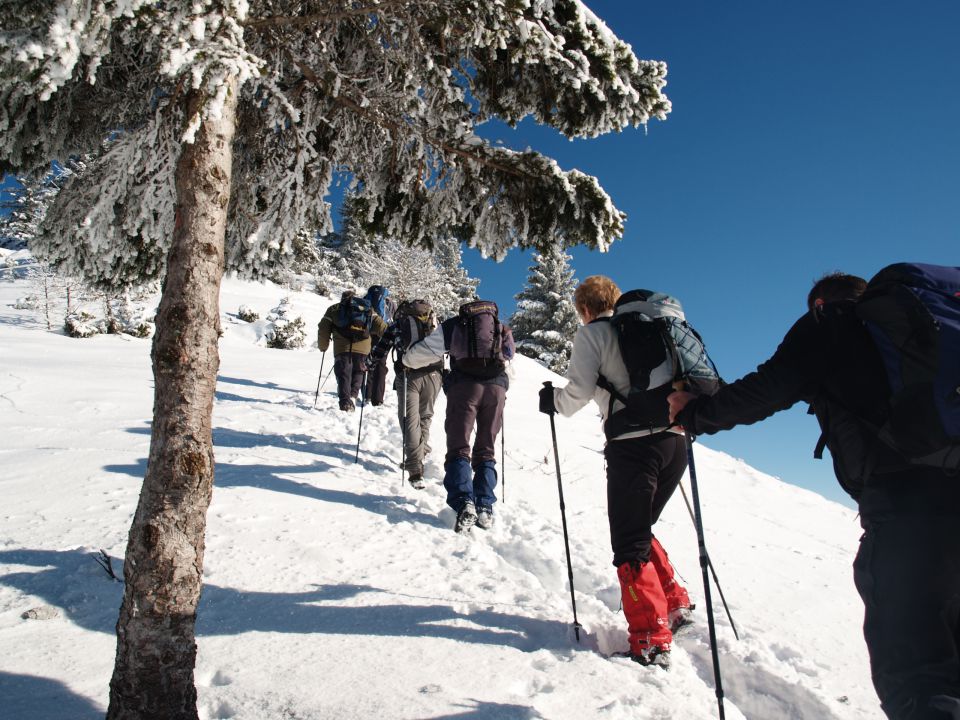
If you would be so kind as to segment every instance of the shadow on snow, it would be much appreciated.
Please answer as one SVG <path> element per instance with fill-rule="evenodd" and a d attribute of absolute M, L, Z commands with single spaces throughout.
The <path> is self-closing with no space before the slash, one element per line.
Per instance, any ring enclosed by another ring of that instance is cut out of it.
<path fill-rule="evenodd" d="M 235 635 L 251 632 L 419 637 L 444 638 L 457 642 L 509 646 L 528 653 L 541 649 L 568 649 L 565 623 L 488 610 L 460 612 L 445 604 L 416 605 L 391 603 L 361 606 L 336 604 L 363 594 L 388 594 L 385 590 L 369 586 L 347 584 L 319 586 L 307 591 L 288 593 L 250 592 L 207 584 L 203 588 L 196 629 L 197 637 Z M 124 586 L 109 579 L 87 552 L 78 549 L 69 551 L 13 550 L 0 551 L 0 563 L 30 566 L 38 570 L 7 573 L 0 577 L 0 584 L 41 599 L 47 604 L 56 607 L 70 621 L 86 629 L 110 634 L 114 632 Z M 25 600 L 23 610 L 34 606 Z"/>
<path fill-rule="evenodd" d="M 303 389 L 283 387 L 275 383 L 269 382 L 259 382 L 244 378 L 238 378 L 218 375 L 217 382 L 245 386 L 263 388 L 282 392 L 297 393 L 303 393 L 308 391 Z"/>
<path fill-rule="evenodd" d="M 356 444 L 350 443 L 320 441 L 311 436 L 303 434 L 269 434 L 222 428 L 214 428 L 213 433 L 214 450 L 227 448 L 250 449 L 265 447 L 273 447 L 285 450 L 308 453 L 320 457 L 339 460 L 353 467 L 357 448 Z M 381 452 L 371 458 L 365 451 L 361 442 L 358 465 L 367 471 L 378 474 L 400 472 L 390 457 Z M 145 472 L 146 460 L 142 458 L 135 466 L 106 466 L 107 471 L 130 474 L 141 479 Z M 301 470 L 292 465 L 287 469 L 291 472 L 323 472 L 336 466 L 321 463 L 308 466 Z M 148 436 L 151 432 L 150 426 L 129 428 L 126 432 Z M 386 458 L 390 463 L 377 462 L 374 458 Z"/>
<path fill-rule="evenodd" d="M 467 708 L 462 712 L 434 716 L 423 720 L 536 720 L 544 717 L 532 708 L 518 705 L 483 701 L 472 698 L 457 704 L 457 706 Z"/>
<path fill-rule="evenodd" d="M 75 694 L 65 685 L 58 681 L 38 676 L 14 674 L 0 671 L 0 695 L 3 699 L 3 716 L 20 720 L 59 718 L 70 718 L 74 720 L 99 719 L 103 718 L 105 711 L 86 698 Z"/>

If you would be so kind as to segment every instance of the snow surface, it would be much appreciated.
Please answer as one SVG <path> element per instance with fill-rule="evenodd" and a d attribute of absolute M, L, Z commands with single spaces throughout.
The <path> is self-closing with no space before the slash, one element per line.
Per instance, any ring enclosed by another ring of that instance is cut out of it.
<path fill-rule="evenodd" d="M 205 583 L 197 627 L 199 652 L 196 673 L 200 718 L 549 720 L 713 718 L 717 712 L 695 533 L 682 497 L 673 498 L 656 530 L 698 603 L 695 628 L 677 640 L 669 673 L 604 655 L 627 648 L 608 536 L 598 415 L 589 410 L 556 422 L 582 640 L 575 642 L 549 423 L 537 410 L 537 392 L 543 380 L 563 381 L 523 356 L 506 407 L 505 493 L 494 529 L 457 536 L 441 485 L 444 399 L 439 399 L 425 491 L 399 486 L 400 434 L 392 389 L 383 408 L 365 408 L 359 462 L 354 462 L 359 415 L 338 413 L 332 377 L 312 408 L 322 356 L 315 347 L 292 351 L 265 348 L 263 320 L 248 325 L 235 317 L 243 303 L 264 315 L 286 294 L 312 331 L 330 300 L 308 293 L 226 279 L 221 297 L 225 331 L 215 413 L 216 485 L 208 517 Z M 147 457 L 152 400 L 149 341 L 115 335 L 76 340 L 45 330 L 31 312 L 10 307 L 27 289 L 3 272 L 0 288 L 0 718 L 41 720 L 101 718 L 107 705 L 121 587 L 91 557 L 102 547 L 119 571 Z M 872 690 L 850 566 L 860 531 L 852 511 L 698 444 L 696 453 L 708 548 L 742 640 L 736 642 L 716 591 L 714 595 L 727 719 L 847 720 L 883 717 Z"/>

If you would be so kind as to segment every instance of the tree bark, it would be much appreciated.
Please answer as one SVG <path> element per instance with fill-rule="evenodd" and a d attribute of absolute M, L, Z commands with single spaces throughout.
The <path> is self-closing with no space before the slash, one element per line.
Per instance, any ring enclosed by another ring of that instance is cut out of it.
<path fill-rule="evenodd" d="M 204 120 L 192 144 L 184 144 L 176 169 L 177 204 L 173 234 L 151 353 L 155 385 L 152 433 L 147 471 L 129 535 L 124 568 L 125 591 L 117 626 L 117 648 L 107 719 L 197 720 L 197 694 L 194 684 L 196 611 L 201 592 L 206 515 L 212 494 L 214 467 L 212 439 L 212 412 L 219 361 L 219 291 L 224 268 L 224 244 L 227 206 L 230 195 L 233 138 L 235 129 L 237 85 L 233 81 L 220 118 Z M 194 89 L 186 98 L 186 118 L 192 117 L 206 99 L 202 91 Z"/>

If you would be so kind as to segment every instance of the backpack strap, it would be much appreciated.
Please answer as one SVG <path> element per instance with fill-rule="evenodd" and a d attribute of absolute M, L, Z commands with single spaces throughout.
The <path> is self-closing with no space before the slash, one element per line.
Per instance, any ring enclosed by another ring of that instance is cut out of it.
<path fill-rule="evenodd" d="M 669 329 L 667 322 L 664 318 L 655 318 L 653 322 L 660 332 L 662 338 L 668 351 L 670 357 L 672 370 L 672 377 L 674 382 L 683 380 L 684 373 L 677 344 Z M 689 327 L 684 320 L 684 326 Z"/>
<path fill-rule="evenodd" d="M 610 396 L 607 417 L 612 417 L 614 410 L 613 406 L 616 399 L 625 406 L 627 405 L 627 398 L 617 390 L 607 378 L 602 374 L 598 372 L 597 386 L 607 391 Z M 612 317 L 606 316 L 593 318 L 588 324 L 592 324 L 604 322 L 610 323 Z"/>
<path fill-rule="evenodd" d="M 821 429 L 821 433 L 818 439 L 814 450 L 813 457 L 819 460 L 823 459 L 823 452 L 826 446 L 827 440 L 827 434 L 826 429 Z M 816 415 L 816 412 L 812 403 L 808 405 L 807 415 Z"/>
<path fill-rule="evenodd" d="M 445 351 L 449 352 L 452 341 L 454 326 L 458 320 L 455 318 L 451 318 L 439 324 L 443 335 Z"/>

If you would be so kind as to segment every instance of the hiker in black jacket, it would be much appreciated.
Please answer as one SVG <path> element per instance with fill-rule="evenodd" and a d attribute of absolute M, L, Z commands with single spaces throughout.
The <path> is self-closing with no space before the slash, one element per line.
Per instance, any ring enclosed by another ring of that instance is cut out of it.
<path fill-rule="evenodd" d="M 864 291 L 864 279 L 835 273 L 816 282 L 808 298 L 809 311 L 794 324 L 772 357 L 749 374 L 711 396 L 694 397 L 681 391 L 668 397 L 671 414 L 691 435 L 710 434 L 742 424 L 751 424 L 802 401 L 809 402 L 824 432 L 821 446 L 829 447 L 838 481 L 858 503 L 864 532 L 854 564 L 854 580 L 865 606 L 864 635 L 869 652 L 873 681 L 885 713 L 892 720 L 960 720 L 960 482 L 941 469 L 910 464 L 877 438 L 870 426 L 880 427 L 886 418 L 889 384 L 878 351 L 865 326 L 854 313 L 854 300 Z"/>

